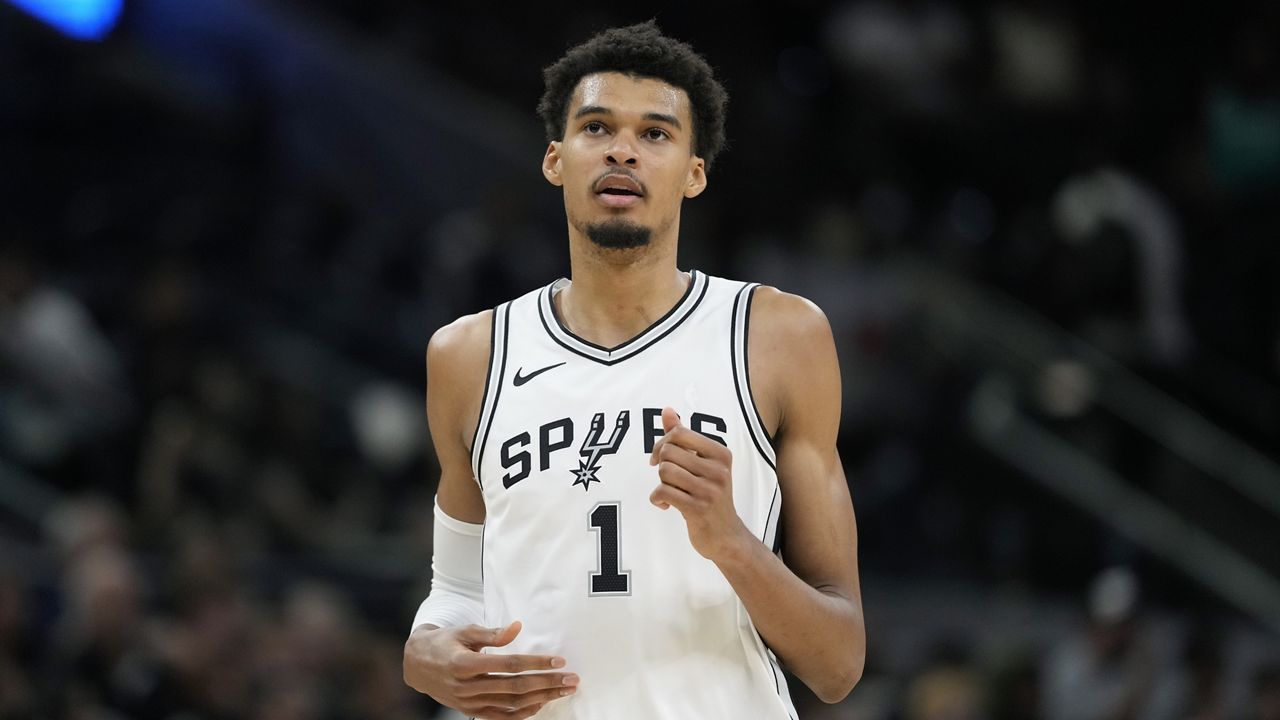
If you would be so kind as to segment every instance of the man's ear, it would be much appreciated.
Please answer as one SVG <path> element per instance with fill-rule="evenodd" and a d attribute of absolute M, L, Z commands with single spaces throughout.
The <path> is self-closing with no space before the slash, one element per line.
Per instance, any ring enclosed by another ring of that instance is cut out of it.
<path fill-rule="evenodd" d="M 683 194 L 687 198 L 692 198 L 702 193 L 706 187 L 707 183 L 707 177 L 704 160 L 700 157 L 694 155 L 691 159 L 691 166 L 688 174 L 686 187 Z"/>
<path fill-rule="evenodd" d="M 542 164 L 542 170 L 545 178 L 553 185 L 559 187 L 563 186 L 563 181 L 561 177 L 560 141 L 551 141 L 548 146 Z"/>

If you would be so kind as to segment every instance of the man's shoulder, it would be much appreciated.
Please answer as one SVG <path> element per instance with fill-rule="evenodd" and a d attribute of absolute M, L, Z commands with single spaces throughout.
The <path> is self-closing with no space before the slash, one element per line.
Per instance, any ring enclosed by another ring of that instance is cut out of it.
<path fill-rule="evenodd" d="M 801 341 L 816 334 L 829 335 L 831 331 L 826 315 L 819 306 L 802 296 L 782 291 L 772 286 L 760 285 L 754 290 L 751 308 L 751 321 L 753 330 L 762 331 L 766 336 L 787 340 Z"/>
<path fill-rule="evenodd" d="M 749 369 L 754 397 L 766 429 L 774 438 L 779 437 L 803 415 L 809 415 L 812 409 L 821 405 L 819 396 L 831 394 L 839 395 L 838 365 L 833 334 L 826 316 L 816 304 L 801 296 L 782 291 L 774 287 L 761 285 L 755 288 L 750 306 L 748 336 Z"/>
<path fill-rule="evenodd" d="M 433 333 L 427 348 L 427 359 L 430 363 L 474 360 L 477 355 L 482 359 L 488 354 L 491 338 L 494 310 L 488 309 L 476 313 L 463 316 L 440 328 Z"/>

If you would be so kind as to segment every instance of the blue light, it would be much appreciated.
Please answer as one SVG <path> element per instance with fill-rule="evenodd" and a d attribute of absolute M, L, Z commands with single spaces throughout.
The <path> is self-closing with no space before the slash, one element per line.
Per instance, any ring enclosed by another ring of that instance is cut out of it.
<path fill-rule="evenodd" d="M 123 0 L 8 0 L 8 2 L 52 26 L 66 35 L 83 40 L 99 40 L 106 36 L 116 24 L 123 6 Z"/>

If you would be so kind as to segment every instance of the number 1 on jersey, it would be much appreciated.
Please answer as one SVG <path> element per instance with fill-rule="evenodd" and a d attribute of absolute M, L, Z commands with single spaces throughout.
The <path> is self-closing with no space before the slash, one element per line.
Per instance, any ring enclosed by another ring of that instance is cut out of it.
<path fill-rule="evenodd" d="M 598 536 L 598 571 L 589 574 L 589 595 L 630 595 L 630 572 L 619 571 L 620 555 L 620 503 L 600 503 L 593 508 L 589 515 L 589 526 Z"/>

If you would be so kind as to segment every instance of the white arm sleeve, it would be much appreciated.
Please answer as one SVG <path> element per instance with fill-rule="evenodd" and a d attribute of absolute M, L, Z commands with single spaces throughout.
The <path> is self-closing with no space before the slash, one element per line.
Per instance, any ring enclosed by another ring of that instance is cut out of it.
<path fill-rule="evenodd" d="M 483 587 L 481 570 L 482 524 L 467 523 L 446 515 L 436 503 L 434 510 L 432 585 L 428 596 L 421 604 L 413 621 L 411 632 L 424 624 L 446 627 L 483 623 Z"/>

